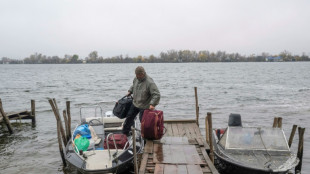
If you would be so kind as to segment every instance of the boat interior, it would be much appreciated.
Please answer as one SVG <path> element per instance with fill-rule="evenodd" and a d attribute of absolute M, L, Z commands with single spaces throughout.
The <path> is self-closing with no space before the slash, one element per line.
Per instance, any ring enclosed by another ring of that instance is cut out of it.
<path fill-rule="evenodd" d="M 89 138 L 90 144 L 88 150 L 81 153 L 74 150 L 75 154 L 83 161 L 83 166 L 81 167 L 85 170 L 104 170 L 118 165 L 129 159 L 132 155 L 133 157 L 132 136 L 128 137 L 127 136 L 128 140 L 126 144 L 121 150 L 119 147 L 118 149 L 114 139 L 114 145 L 108 145 L 109 143 L 106 144 L 108 148 L 107 149 L 103 148 L 105 143 L 104 139 L 108 139 L 110 137 L 114 138 L 114 134 L 122 134 L 122 127 L 125 119 L 120 119 L 114 116 L 107 116 L 103 117 L 88 117 L 81 119 L 81 124 L 85 123 L 89 125 L 89 130 L 90 128 L 92 136 L 90 140 Z M 71 146 L 73 148 L 71 152 L 76 148 L 73 143 Z M 73 137 L 71 142 L 74 142 Z M 141 146 L 140 143 L 137 145 Z"/>

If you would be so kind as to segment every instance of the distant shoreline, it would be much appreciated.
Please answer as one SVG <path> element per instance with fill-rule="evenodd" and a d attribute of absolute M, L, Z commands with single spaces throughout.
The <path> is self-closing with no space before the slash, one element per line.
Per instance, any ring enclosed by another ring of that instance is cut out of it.
<path fill-rule="evenodd" d="M 139 63 L 146 64 L 161 64 L 165 63 L 172 64 L 181 64 L 198 63 L 233 63 L 289 63 L 306 62 L 310 62 L 310 61 L 291 61 L 273 62 L 266 62 L 268 61 L 262 62 L 258 62 L 260 61 L 255 62 L 251 61 L 253 62 L 247 61 L 249 62 L 243 62 L 239 61 L 241 62 L 139 62 L 121 63 L 116 63 L 113 62 L 109 63 L 16 63 L 0 64 L 1 65 L 81 65 L 85 64 L 89 65 L 96 64 L 135 64 Z"/>
<path fill-rule="evenodd" d="M 203 51 L 179 50 L 169 50 L 165 52 L 161 52 L 158 56 L 151 55 L 147 56 L 140 56 L 132 57 L 120 55 L 116 56 L 103 58 L 102 56 L 99 56 L 97 51 L 92 51 L 88 56 L 81 60 L 77 54 L 71 55 L 65 55 L 63 59 L 57 56 L 47 56 L 40 53 L 36 53 L 29 56 L 21 60 L 12 59 L 4 57 L 0 60 L 0 64 L 81 64 L 90 63 L 94 64 L 101 63 L 190 63 L 195 62 L 199 63 L 218 62 L 289 62 L 310 61 L 309 56 L 304 53 L 300 56 L 301 55 L 292 55 L 289 51 L 284 51 L 276 55 L 271 55 L 267 53 L 262 53 L 262 55 L 257 55 L 253 54 L 248 56 L 242 55 L 238 53 L 227 53 L 224 51 L 211 52 L 207 51 Z"/>

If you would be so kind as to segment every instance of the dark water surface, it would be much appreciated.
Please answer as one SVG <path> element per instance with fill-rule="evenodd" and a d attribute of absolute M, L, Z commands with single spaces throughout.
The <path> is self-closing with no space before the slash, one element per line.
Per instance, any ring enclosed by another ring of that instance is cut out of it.
<path fill-rule="evenodd" d="M 190 119 L 195 118 L 195 107 L 194 86 L 198 87 L 201 129 L 204 134 L 204 118 L 207 112 L 212 112 L 214 127 L 226 127 L 229 113 L 240 113 L 243 120 L 243 125 L 252 126 L 272 126 L 274 117 L 283 117 L 283 126 L 288 139 L 293 123 L 306 128 L 304 150 L 303 173 L 310 173 L 310 133 L 310 73 L 310 62 L 292 62 L 288 63 L 193 63 L 171 64 L 142 64 L 157 84 L 162 96 L 160 103 L 157 108 L 164 111 L 165 119 L 180 119 L 185 118 Z M 71 100 L 72 124 L 74 128 L 79 119 L 79 106 L 99 104 L 107 111 L 113 109 L 115 101 L 125 95 L 134 78 L 134 70 L 139 64 L 83 64 L 79 65 L 0 65 L 0 97 L 6 112 L 30 109 L 30 100 L 34 99 L 36 103 L 37 127 L 31 127 L 31 121 L 22 121 L 26 124 L 14 123 L 15 134 L 9 135 L 5 125 L 0 126 L 0 173 L 36 174 L 47 173 L 63 173 L 62 164 L 58 149 L 55 117 L 48 102 L 48 98 L 56 98 L 60 110 L 65 109 L 65 100 Z M 298 137 L 296 133 L 292 149 L 296 152 Z"/>

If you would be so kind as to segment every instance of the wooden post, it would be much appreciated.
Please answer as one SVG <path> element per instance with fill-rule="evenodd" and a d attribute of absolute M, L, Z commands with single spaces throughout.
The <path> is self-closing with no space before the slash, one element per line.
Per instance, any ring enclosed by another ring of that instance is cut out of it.
<path fill-rule="evenodd" d="M 64 129 L 62 125 L 62 124 L 59 112 L 56 101 L 55 99 L 51 100 L 53 99 L 49 99 L 49 102 L 51 106 L 57 121 L 57 125 L 59 121 L 59 123 L 60 131 L 62 136 L 63 142 L 65 146 L 67 145 L 67 141 Z"/>
<path fill-rule="evenodd" d="M 63 147 L 61 139 L 60 126 L 61 122 L 58 122 L 57 120 L 57 138 L 59 146 L 59 149 L 62 160 L 64 166 L 66 166 L 66 162 L 64 154 Z"/>
<path fill-rule="evenodd" d="M 209 127 L 208 122 L 208 116 L 206 116 L 205 119 L 205 127 L 206 141 L 209 146 L 210 146 L 209 137 L 209 129 L 208 125 Z"/>
<path fill-rule="evenodd" d="M 66 113 L 66 110 L 63 110 L 63 114 L 65 125 L 66 137 L 68 143 L 70 139 L 69 135 L 68 122 L 68 121 Z"/>
<path fill-rule="evenodd" d="M 212 162 L 214 163 L 214 155 L 213 148 L 212 135 L 213 131 L 212 133 L 212 115 L 209 111 L 207 114 L 208 120 L 208 129 L 209 137 L 210 151 L 210 155 L 209 155 Z"/>
<path fill-rule="evenodd" d="M 304 136 L 305 128 L 298 127 L 299 138 L 298 149 L 297 156 L 299 159 L 300 160 L 299 163 L 295 168 L 295 172 L 297 173 L 298 171 L 301 172 L 302 166 L 303 150 Z"/>
<path fill-rule="evenodd" d="M 66 146 L 68 141 L 67 142 L 66 135 L 65 130 L 64 130 L 62 122 L 60 115 L 58 106 L 57 105 L 56 99 L 54 98 L 53 97 L 53 102 L 55 107 L 58 114 L 58 119 L 59 117 L 58 121 L 60 122 L 60 128 L 61 132 L 60 132 L 64 141 L 64 145 Z"/>
<path fill-rule="evenodd" d="M 282 117 L 278 117 L 278 128 L 282 128 Z"/>
<path fill-rule="evenodd" d="M 138 174 L 138 170 L 137 159 L 136 144 L 135 129 L 133 128 L 131 128 L 132 134 L 133 148 L 134 162 L 134 170 L 135 174 Z"/>
<path fill-rule="evenodd" d="M 5 123 L 7 126 L 9 133 L 12 134 L 14 133 L 12 126 L 11 126 L 9 118 L 7 116 L 4 111 L 2 104 L 1 97 L 0 99 L 0 111 L 3 117 L 3 119 Z"/>
<path fill-rule="evenodd" d="M 35 100 L 31 100 L 31 111 L 32 121 L 32 125 L 33 127 L 36 123 L 36 119 L 35 115 L 36 117 L 35 112 Z"/>
<path fill-rule="evenodd" d="M 291 147 L 293 140 L 297 127 L 297 125 L 293 125 L 292 129 L 288 143 L 289 147 Z"/>
<path fill-rule="evenodd" d="M 197 91 L 197 87 L 194 87 L 195 92 L 195 96 L 196 110 L 196 122 L 199 128 L 199 113 L 198 98 Z"/>
<path fill-rule="evenodd" d="M 68 128 L 69 132 L 68 130 L 69 134 L 68 136 L 69 138 L 70 139 L 72 135 L 71 134 L 71 116 L 70 105 L 70 101 L 66 101 L 66 108 L 68 120 Z"/>
<path fill-rule="evenodd" d="M 278 125 L 278 117 L 274 117 L 273 128 L 276 128 Z"/>

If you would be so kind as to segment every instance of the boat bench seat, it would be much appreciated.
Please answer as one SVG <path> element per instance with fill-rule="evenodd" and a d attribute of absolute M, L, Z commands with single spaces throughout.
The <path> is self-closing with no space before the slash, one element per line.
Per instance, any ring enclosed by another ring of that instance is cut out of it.
<path fill-rule="evenodd" d="M 116 151 L 116 149 L 110 149 L 111 157 L 110 159 L 109 155 L 109 151 L 107 150 L 101 150 L 87 151 L 83 153 L 88 157 L 85 159 L 86 163 L 86 169 L 93 170 L 104 169 L 112 167 L 113 155 Z M 124 150 L 118 150 L 118 154 L 124 153 L 123 152 Z"/>
<path fill-rule="evenodd" d="M 107 131 L 121 131 L 123 127 L 122 126 L 122 125 L 125 120 L 126 119 L 120 119 L 116 117 L 87 117 L 86 120 L 86 122 L 88 122 L 94 119 L 96 119 L 100 121 L 102 123 L 104 123 L 104 128 L 105 126 L 104 130 Z M 102 120 L 103 118 L 103 122 Z"/>
<path fill-rule="evenodd" d="M 123 127 L 121 125 L 120 127 L 116 127 L 104 128 L 105 131 L 121 131 Z"/>
<path fill-rule="evenodd" d="M 124 119 L 120 119 L 117 117 L 102 117 L 104 118 L 100 117 L 88 117 L 84 119 L 88 122 L 91 120 L 96 119 L 105 124 L 108 123 L 122 123 L 126 120 Z"/>

